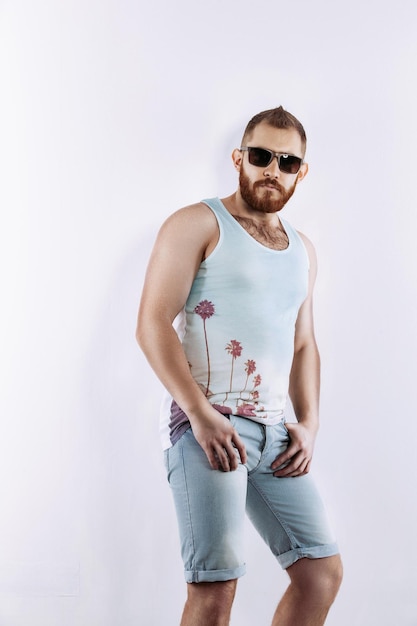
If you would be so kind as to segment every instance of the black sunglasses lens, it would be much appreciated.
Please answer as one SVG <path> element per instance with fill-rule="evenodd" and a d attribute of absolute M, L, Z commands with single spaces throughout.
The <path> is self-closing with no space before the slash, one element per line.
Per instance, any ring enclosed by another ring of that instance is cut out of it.
<path fill-rule="evenodd" d="M 281 171 L 286 173 L 295 174 L 299 171 L 301 165 L 302 159 L 298 157 L 291 155 L 284 154 L 279 157 L 279 167 Z"/>
<path fill-rule="evenodd" d="M 265 167 L 269 165 L 273 158 L 273 154 L 269 151 L 265 149 L 259 148 L 252 148 L 252 147 L 248 149 L 249 163 L 255 166 L 260 167 Z"/>
<path fill-rule="evenodd" d="M 259 167 L 268 167 L 274 157 L 274 153 L 265 149 L 253 147 L 249 147 L 248 150 L 249 164 Z M 295 174 L 299 171 L 302 161 L 302 159 L 296 156 L 288 154 L 281 154 L 279 157 L 279 168 L 283 173 Z"/>

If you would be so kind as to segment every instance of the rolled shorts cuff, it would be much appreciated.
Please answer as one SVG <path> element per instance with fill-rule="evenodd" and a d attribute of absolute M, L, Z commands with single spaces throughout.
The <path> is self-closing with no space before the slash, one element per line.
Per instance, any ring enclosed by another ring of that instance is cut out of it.
<path fill-rule="evenodd" d="M 339 551 L 337 543 L 328 544 L 310 547 L 305 547 L 296 548 L 276 557 L 283 569 L 286 569 L 292 565 L 297 561 L 303 558 L 316 559 L 338 555 Z"/>
<path fill-rule="evenodd" d="M 221 582 L 238 578 L 242 576 L 246 573 L 246 565 L 244 564 L 240 566 L 232 569 L 217 570 L 205 571 L 185 570 L 185 579 L 187 583 L 212 582 Z"/>

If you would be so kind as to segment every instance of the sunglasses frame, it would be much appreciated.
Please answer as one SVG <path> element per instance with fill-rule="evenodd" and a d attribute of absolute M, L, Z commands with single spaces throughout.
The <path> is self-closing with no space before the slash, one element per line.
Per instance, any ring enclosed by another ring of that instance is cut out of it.
<path fill-rule="evenodd" d="M 250 160 L 250 150 L 262 150 L 270 155 L 269 161 L 264 165 L 256 165 L 250 162 L 249 159 L 250 164 L 256 167 L 263 167 L 265 168 L 269 166 L 275 157 L 277 160 L 278 166 L 281 172 L 294 175 L 298 173 L 304 161 L 301 157 L 287 153 L 277 152 L 272 151 L 268 149 L 252 146 L 241 146 L 240 151 L 248 151 L 248 157 Z M 300 160 L 299 166 L 296 172 L 289 172 L 281 168 L 281 157 L 293 157 Z"/>

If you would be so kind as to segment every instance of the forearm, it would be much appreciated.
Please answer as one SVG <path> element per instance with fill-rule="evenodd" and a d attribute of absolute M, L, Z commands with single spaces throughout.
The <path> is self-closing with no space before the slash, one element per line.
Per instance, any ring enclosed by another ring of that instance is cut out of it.
<path fill-rule="evenodd" d="M 171 324 L 159 324 L 152 323 L 145 326 L 146 332 L 139 330 L 144 327 L 139 325 L 137 337 L 138 342 L 153 369 L 165 387 L 185 413 L 190 421 L 194 436 L 205 452 L 212 469 L 221 469 L 225 471 L 235 470 L 238 466 L 237 450 L 242 463 L 246 463 L 246 454 L 244 445 L 231 423 L 212 406 L 191 375 L 188 363 L 180 341 Z"/>
<path fill-rule="evenodd" d="M 147 329 L 137 332 L 137 340 L 150 365 L 164 386 L 177 403 L 192 421 L 210 407 L 208 401 L 190 373 L 190 369 L 180 341 L 176 332 L 169 322 L 153 322 L 142 325 Z"/>
<path fill-rule="evenodd" d="M 289 393 L 298 422 L 304 425 L 315 432 L 317 432 L 319 425 L 319 406 L 320 384 L 320 358 L 316 343 L 311 341 L 299 349 L 294 356 L 290 377 Z"/>

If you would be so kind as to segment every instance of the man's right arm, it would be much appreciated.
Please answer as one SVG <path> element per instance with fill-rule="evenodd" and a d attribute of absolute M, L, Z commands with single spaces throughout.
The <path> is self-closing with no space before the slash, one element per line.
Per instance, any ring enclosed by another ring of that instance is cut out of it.
<path fill-rule="evenodd" d="M 216 219 L 210 209 L 204 204 L 197 204 L 177 211 L 164 223 L 158 235 L 148 266 L 139 311 L 136 336 L 140 346 L 154 371 L 175 401 L 189 418 L 194 435 L 206 454 L 212 468 L 227 471 L 236 469 L 238 464 L 235 449 L 239 452 L 242 462 L 246 461 L 245 449 L 237 433 L 228 420 L 213 408 L 191 375 L 186 357 L 172 322 L 184 306 L 200 264 L 206 254 L 212 250 L 218 240 L 218 228 Z"/>

